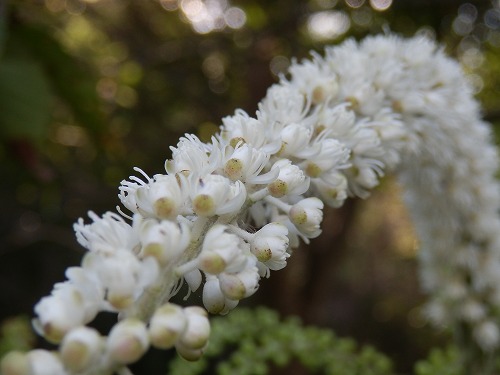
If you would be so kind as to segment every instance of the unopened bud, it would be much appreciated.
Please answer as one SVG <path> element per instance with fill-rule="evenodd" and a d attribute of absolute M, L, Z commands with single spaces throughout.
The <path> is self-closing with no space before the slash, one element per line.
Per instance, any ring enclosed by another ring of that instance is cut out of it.
<path fill-rule="evenodd" d="M 187 319 L 182 308 L 174 304 L 167 303 L 156 310 L 150 322 L 149 333 L 152 345 L 161 349 L 167 349 L 173 347 L 179 336 L 183 334 L 187 326 Z"/>
<path fill-rule="evenodd" d="M 87 327 L 80 327 L 73 330 L 66 335 L 61 345 L 60 351 L 61 353 L 61 358 L 66 368 L 73 372 L 79 372 L 87 369 L 93 364 L 102 352 L 102 341 L 98 332 L 94 329 Z"/>
<path fill-rule="evenodd" d="M 142 321 L 135 319 L 127 319 L 120 322 L 113 327 L 108 338 L 107 345 L 110 356 L 113 360 L 121 364 L 128 364 L 136 361 L 145 353 L 149 346 L 148 333 L 145 325 Z"/>
<path fill-rule="evenodd" d="M 210 216 L 215 214 L 216 206 L 214 199 L 209 195 L 204 194 L 200 194 L 194 198 L 192 203 L 193 209 L 196 214 L 200 216 Z"/>
<path fill-rule="evenodd" d="M 188 361 L 196 361 L 202 357 L 203 353 L 203 349 L 194 349 L 187 347 L 180 342 L 175 345 L 175 346 L 177 353 L 184 359 Z"/>
<path fill-rule="evenodd" d="M 56 354 L 46 350 L 38 349 L 27 353 L 27 357 L 29 361 L 31 366 L 31 370 L 30 375 L 66 375 L 67 373 L 64 368 L 62 363 Z"/>
<path fill-rule="evenodd" d="M 213 314 L 217 314 L 224 310 L 225 304 L 225 297 L 222 292 L 219 285 L 219 280 L 215 277 L 206 280 L 203 289 L 203 303 L 205 307 L 209 312 Z"/>
<path fill-rule="evenodd" d="M 228 299 L 239 300 L 248 297 L 254 293 L 257 290 L 259 277 L 257 267 L 250 267 L 236 274 L 232 274 L 222 273 L 219 277 L 221 290 Z"/>
<path fill-rule="evenodd" d="M 193 306 L 183 309 L 187 319 L 187 327 L 180 339 L 180 344 L 190 349 L 202 349 L 208 341 L 210 333 L 210 324 L 207 317 L 207 313 L 203 308 L 196 306 Z"/>
<path fill-rule="evenodd" d="M 6 375 L 30 375 L 32 372 L 30 363 L 26 354 L 16 351 L 14 351 L 9 353 L 4 357 L 0 363 L 0 369 L 1 374 Z"/>

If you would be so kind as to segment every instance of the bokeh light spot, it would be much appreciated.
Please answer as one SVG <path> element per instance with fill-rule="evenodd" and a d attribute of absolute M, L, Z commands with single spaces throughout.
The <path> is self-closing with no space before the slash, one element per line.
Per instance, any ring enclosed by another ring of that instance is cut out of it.
<path fill-rule="evenodd" d="M 326 40 L 335 38 L 347 32 L 350 27 L 350 19 L 343 11 L 322 11 L 312 14 L 309 18 L 307 24 L 307 28 L 310 35 L 313 39 L 320 40 Z"/>
<path fill-rule="evenodd" d="M 372 7 L 374 9 L 378 11 L 384 11 L 388 9 L 392 4 L 392 0 L 370 0 L 370 4 Z"/>

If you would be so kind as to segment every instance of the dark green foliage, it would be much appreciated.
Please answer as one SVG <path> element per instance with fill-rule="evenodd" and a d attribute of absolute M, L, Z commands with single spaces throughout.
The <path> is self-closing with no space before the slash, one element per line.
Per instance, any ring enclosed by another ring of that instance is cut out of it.
<path fill-rule="evenodd" d="M 169 373 L 179 375 L 191 375 L 205 373 L 214 366 L 216 375 L 253 375 L 268 374 L 272 368 L 285 366 L 298 361 L 309 373 L 330 375 L 357 374 L 363 375 L 390 374 L 392 369 L 391 361 L 371 347 L 360 347 L 351 339 L 337 337 L 331 330 L 314 327 L 306 327 L 296 318 L 279 319 L 278 314 L 272 310 L 262 307 L 255 309 L 238 308 L 228 316 L 212 319 L 212 332 L 208 348 L 203 358 L 198 362 L 191 363 L 178 358 L 172 362 Z"/>
<path fill-rule="evenodd" d="M 19 316 L 5 320 L 0 326 L 0 358 L 4 356 L 8 352 L 14 350 L 24 351 L 32 349 L 35 339 L 35 335 L 32 329 L 29 318 L 25 316 Z"/>

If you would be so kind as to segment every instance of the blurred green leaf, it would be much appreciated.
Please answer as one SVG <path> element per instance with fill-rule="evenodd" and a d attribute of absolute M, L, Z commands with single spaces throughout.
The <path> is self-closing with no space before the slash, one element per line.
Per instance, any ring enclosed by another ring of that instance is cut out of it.
<path fill-rule="evenodd" d="M 26 137 L 36 140 L 40 140 L 45 136 L 48 122 L 50 118 L 51 96 L 50 86 L 41 67 L 35 62 L 25 58 L 24 57 L 4 59 L 0 64 L 0 134 L 5 137 L 14 138 L 22 138 Z"/>
<path fill-rule="evenodd" d="M 7 7 L 6 2 L 0 2 L 0 57 L 3 52 L 7 36 Z"/>
<path fill-rule="evenodd" d="M 104 117 L 100 105 L 100 100 L 95 89 L 96 85 L 96 80 L 93 74 L 89 70 L 84 68 L 79 61 L 65 51 L 59 42 L 49 34 L 47 30 L 41 28 L 29 27 L 25 26 L 14 30 L 16 38 L 21 42 L 40 63 L 43 67 L 47 76 L 50 80 L 51 85 L 54 92 L 71 110 L 77 122 L 92 132 L 98 132 L 104 130 Z"/>
<path fill-rule="evenodd" d="M 8 352 L 14 350 L 30 350 L 33 346 L 35 339 L 35 335 L 32 330 L 30 320 L 27 316 L 18 316 L 7 319 L 0 324 L 0 358 Z"/>

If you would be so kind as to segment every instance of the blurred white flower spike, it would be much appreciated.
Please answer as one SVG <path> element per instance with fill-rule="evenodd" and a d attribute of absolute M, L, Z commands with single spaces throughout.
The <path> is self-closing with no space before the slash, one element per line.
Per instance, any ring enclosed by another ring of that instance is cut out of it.
<path fill-rule="evenodd" d="M 388 35 L 370 37 L 359 43 L 349 39 L 341 45 L 327 48 L 324 57 L 314 53 L 311 61 L 292 63 L 289 76 L 271 87 L 254 117 L 240 110 L 222 120 L 220 131 L 208 144 L 187 133 L 172 150 L 173 158 L 165 163 L 165 171 L 150 177 L 137 168 L 141 176 L 121 182 L 119 198 L 130 214 L 105 213 L 102 217 L 89 213 L 92 223 L 86 225 L 81 218 L 75 226 L 77 241 L 88 250 L 81 266 L 68 269 L 66 282 L 56 284 L 52 293 L 36 304 L 34 326 L 49 342 L 61 345 L 57 351 L 12 352 L 3 359 L 1 369 L 4 375 L 27 375 L 54 374 L 108 374 L 125 371 L 127 365 L 141 358 L 150 346 L 163 349 L 174 348 L 187 360 L 199 359 L 207 345 L 210 327 L 206 312 L 202 307 L 173 305 L 170 301 L 186 280 L 191 292 L 203 285 L 203 304 L 210 313 L 226 314 L 244 298 L 251 296 L 258 289 L 259 279 L 287 266 L 291 248 L 320 235 L 324 204 L 339 208 L 347 197 L 367 197 L 385 173 L 395 172 L 406 191 L 405 197 L 420 238 L 421 279 L 424 290 L 429 293 L 428 316 L 438 325 L 466 327 L 479 349 L 490 353 L 500 346 L 499 316 L 500 300 L 500 192 L 495 176 L 498 166 L 498 154 L 492 142 L 490 126 L 481 120 L 480 109 L 458 63 L 445 56 L 440 46 L 422 36 L 406 39 Z M 118 322 L 106 337 L 85 326 L 102 311 L 118 312 Z"/>

